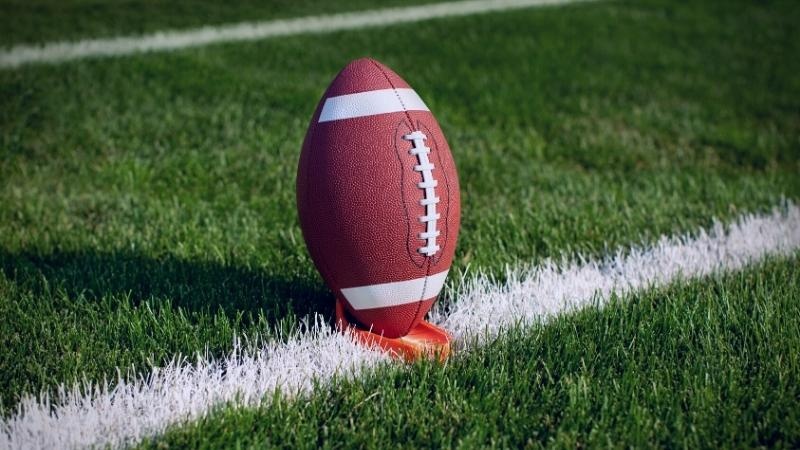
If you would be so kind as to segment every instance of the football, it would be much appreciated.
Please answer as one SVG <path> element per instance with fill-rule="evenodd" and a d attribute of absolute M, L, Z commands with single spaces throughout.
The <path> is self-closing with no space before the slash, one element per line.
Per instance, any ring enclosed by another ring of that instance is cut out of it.
<path fill-rule="evenodd" d="M 303 144 L 297 175 L 297 203 L 301 227 L 310 255 L 323 278 L 343 307 L 348 321 L 381 336 L 396 338 L 406 335 L 424 319 L 442 289 L 453 259 L 460 224 L 460 202 L 457 172 L 449 146 L 436 120 L 423 100 L 400 76 L 374 59 L 364 58 L 351 62 L 335 78 L 325 92 L 313 115 Z"/>

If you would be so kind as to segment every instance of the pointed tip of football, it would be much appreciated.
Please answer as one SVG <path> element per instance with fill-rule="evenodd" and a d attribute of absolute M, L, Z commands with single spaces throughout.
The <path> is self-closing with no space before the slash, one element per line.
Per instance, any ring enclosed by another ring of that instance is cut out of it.
<path fill-rule="evenodd" d="M 337 96 L 376 90 L 402 88 L 409 88 L 409 85 L 400 76 L 384 65 L 372 58 L 364 57 L 352 61 L 340 71 L 331 84 L 327 93 L 327 97 Z"/>

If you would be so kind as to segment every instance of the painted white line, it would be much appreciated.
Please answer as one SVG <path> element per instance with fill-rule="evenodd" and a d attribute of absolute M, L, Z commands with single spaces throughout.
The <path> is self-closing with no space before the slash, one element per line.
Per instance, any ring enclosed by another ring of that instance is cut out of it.
<path fill-rule="evenodd" d="M 319 122 L 326 122 L 405 111 L 430 111 L 414 89 L 404 88 L 397 89 L 383 89 L 331 97 L 327 98 L 320 113 Z"/>
<path fill-rule="evenodd" d="M 439 18 L 469 15 L 533 7 L 566 4 L 592 0 L 469 0 L 408 7 L 379 9 L 348 13 L 313 16 L 291 19 L 212 26 L 181 30 L 171 30 L 138 36 L 125 36 L 112 38 L 54 42 L 41 45 L 19 45 L 0 52 L 0 68 L 11 68 L 30 63 L 50 63 L 104 56 L 118 56 L 144 52 L 173 50 L 225 42 L 257 40 L 281 36 L 321 33 L 415 22 Z"/>
<path fill-rule="evenodd" d="M 269 400 L 269 395 L 277 389 L 290 396 L 311 392 L 313 378 L 325 384 L 335 376 L 357 377 L 387 361 L 385 355 L 354 345 L 349 337 L 331 332 L 326 325 L 316 323 L 309 331 L 282 344 L 274 343 L 255 353 L 236 353 L 223 360 L 201 360 L 193 365 L 172 364 L 136 381 L 121 381 L 113 388 L 103 385 L 63 388 L 55 399 L 26 396 L 15 413 L 0 421 L 0 449 L 45 448 L 116 447 L 137 442 L 162 432 L 169 426 L 201 417 L 222 404 L 253 406 Z M 664 237 L 653 246 L 620 250 L 607 258 L 576 263 L 550 261 L 537 267 L 509 271 L 507 284 L 497 285 L 482 275 L 466 283 L 466 288 L 457 294 L 448 314 L 436 313 L 434 319 L 452 332 L 462 347 L 486 343 L 508 326 L 537 323 L 555 315 L 593 304 L 603 304 L 614 294 L 620 295 L 714 273 L 738 270 L 767 257 L 792 255 L 800 249 L 800 208 L 793 204 L 787 204 L 766 215 L 746 215 L 726 228 L 719 223 L 692 236 Z"/>
<path fill-rule="evenodd" d="M 674 237 L 663 237 L 652 246 L 621 249 L 604 259 L 568 264 L 552 260 L 534 267 L 509 270 L 505 284 L 499 286 L 483 276 L 478 276 L 467 282 L 458 294 L 457 299 L 445 316 L 439 304 L 431 318 L 453 334 L 455 339 L 463 345 L 478 344 L 494 338 L 502 330 L 515 325 L 525 326 L 593 304 L 602 305 L 614 295 L 621 296 L 678 281 L 698 278 L 714 273 L 735 271 L 769 256 L 788 256 L 800 249 L 800 206 L 790 203 L 766 215 L 744 215 L 727 228 L 717 221 L 709 230 L 701 230 L 697 234 Z"/>
<path fill-rule="evenodd" d="M 0 423 L 0 449 L 60 449 L 125 447 L 164 431 L 170 425 L 199 418 L 215 407 L 230 403 L 255 407 L 277 390 L 290 396 L 308 392 L 313 388 L 313 381 L 329 382 L 334 376 L 353 377 L 389 359 L 386 355 L 355 344 L 351 338 L 335 331 L 318 320 L 308 331 L 282 344 L 276 343 L 269 344 L 257 353 L 234 352 L 223 360 L 198 359 L 193 365 L 180 360 L 133 381 L 118 380 L 113 388 L 107 384 L 75 386 L 61 389 L 57 399 L 28 397 L 20 403 L 16 414 Z"/>

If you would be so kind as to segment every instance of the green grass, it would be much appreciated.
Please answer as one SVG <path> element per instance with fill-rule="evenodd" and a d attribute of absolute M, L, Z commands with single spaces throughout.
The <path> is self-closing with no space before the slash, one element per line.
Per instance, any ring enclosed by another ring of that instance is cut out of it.
<path fill-rule="evenodd" d="M 563 448 L 634 447 L 689 448 L 748 448 L 761 447 L 796 448 L 800 443 L 800 294 L 800 267 L 796 258 L 788 261 L 772 261 L 739 273 L 714 277 L 641 294 L 599 309 L 588 309 L 528 330 L 512 332 L 488 347 L 455 357 L 445 365 L 419 363 L 410 368 L 386 369 L 367 379 L 318 389 L 308 399 L 293 401 L 274 399 L 275 403 L 251 410 L 225 410 L 141 445 L 145 448 L 386 448 L 534 448 L 544 446 Z"/>
<path fill-rule="evenodd" d="M 292 328 L 299 317 L 313 311 L 329 312 L 331 298 L 309 260 L 298 228 L 294 203 L 294 173 L 306 124 L 325 86 L 348 60 L 369 54 L 393 67 L 415 87 L 438 117 L 452 147 L 462 183 L 463 221 L 455 271 L 472 265 L 500 274 L 506 264 L 533 263 L 558 255 L 601 255 L 605 250 L 707 225 L 713 217 L 729 220 L 743 212 L 766 209 L 783 197 L 800 200 L 800 37 L 798 4 L 791 2 L 708 2 L 689 4 L 653 1 L 637 3 L 611 2 L 436 21 L 386 28 L 205 47 L 174 53 L 84 61 L 0 72 L 0 337 L 0 393 L 7 414 L 21 395 L 83 377 L 96 381 L 122 367 L 142 373 L 176 355 L 205 350 L 216 356 L 230 350 L 234 334 L 269 336 L 272 327 Z M 203 23 L 208 17 L 163 6 L 163 14 L 149 25 Z M 517 358 L 530 337 L 522 333 L 486 352 L 496 358 Z M 609 426 L 632 426 L 639 412 L 618 406 L 607 411 Z M 485 371 L 482 352 L 441 370 Z M 88 32 L 104 33 L 104 21 L 88 18 L 76 8 Z M 565 364 L 581 361 L 581 350 L 564 352 Z M 130 12 L 130 23 L 145 23 L 148 13 Z M 62 26 L 43 37 L 74 36 Z M 424 377 L 425 371 L 415 369 L 397 377 Z M 230 15 L 249 15 L 247 7 L 232 7 Z M 99 11 L 103 18 L 126 13 Z M 470 381 L 454 375 L 446 383 Z M 340 394 L 345 404 L 356 397 Z M 471 398 L 459 406 L 468 412 Z M 566 385 L 552 391 L 568 394 Z"/>
<path fill-rule="evenodd" d="M 384 0 L 378 5 L 367 0 L 341 0 L 334 2 L 315 0 L 272 0 L 268 1 L 242 0 L 223 2 L 200 0 L 177 2 L 165 0 L 71 0 L 66 2 L 55 0 L 1 0 L 0 5 L 0 47 L 9 47 L 16 44 L 40 44 L 51 41 L 117 36 L 123 34 L 138 34 L 191 27 L 198 27 L 236 22 L 280 19 L 311 15 L 341 13 L 383 7 L 401 6 L 429 2 L 433 0 L 416 0 L 412 2 L 396 0 Z"/>

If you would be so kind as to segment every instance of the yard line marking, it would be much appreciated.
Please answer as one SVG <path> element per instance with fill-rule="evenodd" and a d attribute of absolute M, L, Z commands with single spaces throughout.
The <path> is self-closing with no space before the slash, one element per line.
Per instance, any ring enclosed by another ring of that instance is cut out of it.
<path fill-rule="evenodd" d="M 224 360 L 199 359 L 195 364 L 185 365 L 178 361 L 135 380 L 119 380 L 114 387 L 104 384 L 62 387 L 56 398 L 29 396 L 23 399 L 14 413 L 0 422 L 0 449 L 43 448 L 118 447 L 135 443 L 163 432 L 167 427 L 199 418 L 221 405 L 255 406 L 269 400 L 269 394 L 279 390 L 289 396 L 308 394 L 313 388 L 313 380 L 327 384 L 336 376 L 352 379 L 390 362 L 384 354 L 355 345 L 351 337 L 334 332 L 320 320 L 316 320 L 307 331 L 282 343 L 270 343 L 256 352 L 235 351 Z M 614 295 L 623 295 L 715 273 L 734 271 L 772 256 L 791 256 L 800 249 L 800 207 L 787 203 L 768 214 L 742 216 L 727 228 L 721 223 L 692 235 L 664 237 L 651 246 L 622 249 L 604 258 L 577 262 L 549 261 L 535 267 L 509 270 L 507 283 L 498 285 L 485 276 L 478 276 L 456 295 L 447 315 L 441 307 L 432 318 L 453 333 L 459 346 L 468 348 L 487 343 L 509 326 L 531 324 L 590 305 L 603 305 Z"/>
<path fill-rule="evenodd" d="M 524 327 L 593 304 L 605 304 L 613 295 L 622 296 L 683 280 L 697 279 L 714 273 L 737 271 L 768 256 L 789 256 L 800 248 L 800 207 L 790 202 L 782 209 L 777 207 L 769 215 L 744 215 L 727 228 L 717 220 L 709 230 L 700 230 L 697 234 L 672 237 L 663 236 L 651 246 L 617 250 L 613 255 L 599 260 L 584 260 L 580 263 L 566 263 L 551 259 L 537 266 L 507 271 L 506 283 L 498 285 L 485 276 L 478 276 L 467 282 L 458 294 L 457 299 L 447 313 L 443 312 L 444 305 L 437 305 L 430 318 L 450 332 L 461 345 L 479 345 L 496 337 L 503 329 L 519 325 Z"/>
<path fill-rule="evenodd" d="M 345 13 L 258 22 L 247 22 L 216 26 L 209 26 L 180 30 L 168 30 L 145 35 L 55 42 L 38 45 L 19 45 L 0 52 L 0 68 L 12 68 L 31 63 L 50 63 L 104 56 L 120 56 L 143 52 L 164 51 L 228 42 L 256 40 L 282 36 L 321 33 L 415 22 L 440 18 L 462 16 L 526 8 L 584 2 L 593 0 L 471 0 L 417 6 L 377 9 Z"/>

